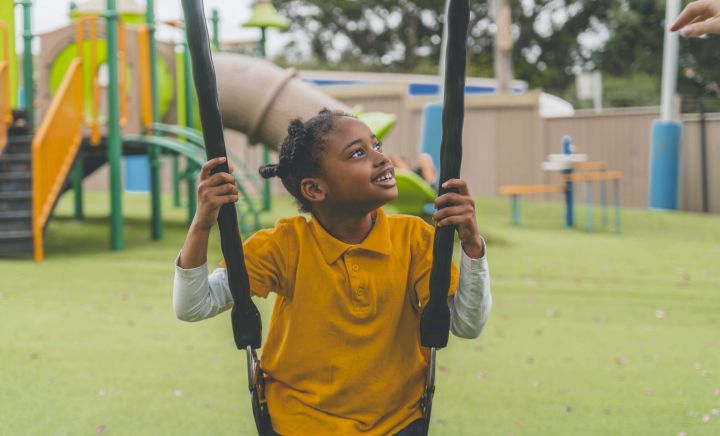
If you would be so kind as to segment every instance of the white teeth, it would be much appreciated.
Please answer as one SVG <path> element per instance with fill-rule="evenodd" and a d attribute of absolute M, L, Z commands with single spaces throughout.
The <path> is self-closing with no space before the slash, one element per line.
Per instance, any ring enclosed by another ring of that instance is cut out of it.
<path fill-rule="evenodd" d="M 381 182 L 389 180 L 393 179 L 392 178 L 392 173 L 387 173 L 387 174 L 377 179 L 376 180 L 376 181 Z"/>

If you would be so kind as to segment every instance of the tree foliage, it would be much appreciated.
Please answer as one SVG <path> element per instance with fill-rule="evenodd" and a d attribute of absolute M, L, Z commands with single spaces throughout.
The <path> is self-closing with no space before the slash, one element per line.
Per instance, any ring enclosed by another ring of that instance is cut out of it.
<path fill-rule="evenodd" d="M 564 96 L 574 85 L 575 71 L 600 69 L 604 75 L 614 104 L 629 105 L 633 99 L 620 96 L 624 91 L 641 89 L 659 94 L 659 79 L 661 74 L 665 0 L 512 0 L 514 46 L 513 51 L 514 77 L 528 82 L 531 88 L 540 88 Z M 304 66 L 352 70 L 428 73 L 437 74 L 440 55 L 444 0 L 276 0 L 275 4 L 291 23 L 291 30 L 297 36 L 279 59 L 281 63 L 300 63 Z M 471 75 L 493 77 L 493 43 L 495 27 L 490 17 L 489 1 L 472 1 L 469 37 L 468 70 Z M 696 73 L 692 81 L 679 74 L 681 92 L 698 94 L 700 77 L 703 86 L 718 87 L 714 79 L 720 79 L 720 44 L 697 40 L 683 40 L 681 47 L 681 64 L 683 68 L 690 68 Z M 637 104 L 656 101 L 655 96 L 640 99 Z"/>
<path fill-rule="evenodd" d="M 432 0 L 370 0 L 366 1 L 344 0 L 277 0 L 276 4 L 281 12 L 289 18 L 293 31 L 304 37 L 291 43 L 282 58 L 286 62 L 290 59 L 309 61 L 302 54 L 303 39 L 310 48 L 310 64 L 334 68 L 436 73 L 440 56 L 442 27 L 444 20 L 444 1 Z M 541 87 L 551 90 L 563 90 L 573 81 L 572 68 L 589 60 L 590 55 L 583 49 L 579 36 L 598 32 L 607 18 L 609 7 L 618 0 L 512 0 L 515 77 L 529 82 L 531 87 Z M 489 1 L 470 2 L 471 10 L 469 30 L 469 72 L 476 75 L 493 76 L 493 43 L 495 27 L 490 16 Z"/>

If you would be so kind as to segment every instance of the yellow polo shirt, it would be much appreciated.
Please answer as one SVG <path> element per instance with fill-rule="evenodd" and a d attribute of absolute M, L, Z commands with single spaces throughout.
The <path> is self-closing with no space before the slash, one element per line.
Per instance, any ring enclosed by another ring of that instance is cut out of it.
<path fill-rule="evenodd" d="M 422 306 L 428 301 L 434 229 L 418 217 L 400 215 L 386 216 L 382 209 L 378 209 L 374 227 L 362 244 L 350 245 L 333 238 L 315 219 L 308 220 L 300 216 L 279 220 L 274 228 L 259 231 L 245 242 L 246 264 L 253 294 L 265 297 L 271 292 L 277 292 L 270 328 L 262 353 L 262 367 L 267 376 L 266 393 L 274 430 L 283 436 L 302 435 L 392 435 L 423 415 L 418 407 L 424 388 L 427 354 L 419 345 L 419 324 Z M 459 271 L 453 263 L 450 288 L 454 294 L 457 287 Z"/>

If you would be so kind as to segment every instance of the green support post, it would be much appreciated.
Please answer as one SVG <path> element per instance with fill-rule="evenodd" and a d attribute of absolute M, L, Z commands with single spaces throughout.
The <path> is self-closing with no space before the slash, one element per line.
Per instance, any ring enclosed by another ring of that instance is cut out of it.
<path fill-rule="evenodd" d="M 84 160 L 81 152 L 78 155 L 71 171 L 71 182 L 74 195 L 74 220 L 84 220 L 83 191 L 82 183 L 84 175 Z"/>
<path fill-rule="evenodd" d="M 173 203 L 174 207 L 181 207 L 180 192 L 180 165 L 179 156 L 177 153 L 173 153 L 172 158 L 172 169 L 173 191 Z"/>
<path fill-rule="evenodd" d="M 23 39 L 24 43 L 23 54 L 23 79 L 24 101 L 24 108 L 27 112 L 27 120 L 30 131 L 34 130 L 34 93 L 33 70 L 32 38 L 33 40 L 31 14 L 32 4 L 32 0 L 21 0 L 20 3 L 23 8 Z"/>
<path fill-rule="evenodd" d="M 151 178 L 151 235 L 153 240 L 161 240 L 163 236 L 161 198 L 160 167 L 160 152 L 157 146 L 149 145 L 149 154 Z M 146 7 L 146 21 L 149 31 L 149 48 L 151 75 L 150 76 L 151 85 L 152 117 L 152 122 L 156 123 L 160 121 L 159 108 L 158 73 L 157 68 L 157 56 L 155 40 L 155 31 L 154 0 L 147 0 Z M 149 133 L 154 135 L 154 131 Z"/>
<path fill-rule="evenodd" d="M 186 114 L 187 113 L 186 104 L 187 100 L 185 95 L 186 87 L 185 79 L 184 52 L 186 46 L 183 42 L 181 45 L 183 52 L 175 52 L 176 80 L 176 104 L 178 125 L 187 127 Z M 174 153 L 172 158 L 173 180 L 173 203 L 175 207 L 181 207 L 181 185 L 180 158 L 179 154 Z"/>
<path fill-rule="evenodd" d="M 15 47 L 15 4 L 11 1 L 0 1 L 0 18 L 7 26 L 10 39 L 10 52 L 8 55 L 8 65 L 10 77 L 10 99 L 11 107 L 16 108 L 18 105 L 18 70 L 17 57 Z"/>
<path fill-rule="evenodd" d="M 108 73 L 109 79 L 108 88 L 108 160 L 110 171 L 111 217 L 111 249 L 116 251 L 124 249 L 124 242 L 122 212 L 122 199 L 121 192 L 122 188 L 121 169 L 122 147 L 119 120 L 119 97 L 118 62 L 118 17 L 115 0 L 106 0 L 107 8 L 105 16 L 107 23 L 107 50 L 109 54 L 107 58 Z"/>
<path fill-rule="evenodd" d="M 212 39 L 213 49 L 219 51 L 220 47 L 219 30 L 219 24 L 220 18 L 219 11 L 214 8 L 211 12 L 212 35 Z"/>
<path fill-rule="evenodd" d="M 271 207 L 271 183 L 269 179 L 263 179 L 262 200 L 262 211 L 270 211 Z M 266 57 L 266 51 L 265 47 L 266 43 L 266 27 L 261 27 L 261 37 L 259 47 L 260 54 L 263 59 L 267 58 Z M 268 165 L 270 162 L 270 152 L 267 147 L 263 147 L 263 165 Z"/>
<path fill-rule="evenodd" d="M 253 10 L 252 16 L 248 21 L 244 23 L 244 27 L 260 28 L 261 34 L 258 49 L 261 58 L 265 59 L 267 54 L 266 51 L 266 32 L 267 28 L 286 29 L 288 25 L 287 21 L 277 13 L 271 2 L 256 0 L 252 6 Z M 271 187 L 270 180 L 263 180 L 262 197 L 262 211 L 268 211 L 271 209 Z M 270 160 L 270 151 L 265 147 L 263 147 L 263 164 L 267 165 Z"/>
<path fill-rule="evenodd" d="M 192 79 L 193 79 L 189 51 L 186 40 L 183 55 L 183 66 L 185 78 L 185 107 L 186 109 L 185 118 L 187 126 L 191 128 L 195 128 L 195 120 L 194 89 Z M 196 175 L 198 168 L 196 164 L 188 160 L 186 169 L 188 198 L 188 224 L 192 223 L 196 210 L 197 203 L 196 192 L 196 183 L 197 179 Z"/>

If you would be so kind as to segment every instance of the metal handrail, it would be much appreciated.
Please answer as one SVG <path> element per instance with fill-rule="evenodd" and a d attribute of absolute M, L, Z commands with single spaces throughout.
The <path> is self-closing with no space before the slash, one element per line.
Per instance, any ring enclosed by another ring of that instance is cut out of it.
<path fill-rule="evenodd" d="M 205 147 L 201 132 L 190 127 L 171 125 L 160 123 L 155 123 L 150 127 L 156 132 L 174 135 L 185 140 L 190 143 L 204 149 Z M 242 170 L 244 178 L 252 182 L 255 188 L 259 191 L 261 187 L 257 186 L 260 182 L 259 176 L 249 168 L 239 156 L 230 150 L 226 150 L 230 163 L 237 168 Z"/>
<path fill-rule="evenodd" d="M 182 141 L 178 141 L 159 136 L 134 135 L 131 134 L 122 136 L 123 143 L 128 142 L 157 146 L 184 155 L 199 167 L 203 165 L 206 161 L 205 151 L 201 148 Z M 259 228 L 259 212 L 253 203 L 251 197 L 243 186 L 242 179 L 238 174 L 232 173 L 233 177 L 243 202 L 247 206 L 244 210 L 240 207 L 240 203 L 236 203 L 236 208 L 239 214 L 239 219 L 244 234 L 248 234 L 251 230 L 247 226 L 246 218 L 248 214 L 252 215 L 255 229 Z"/>

